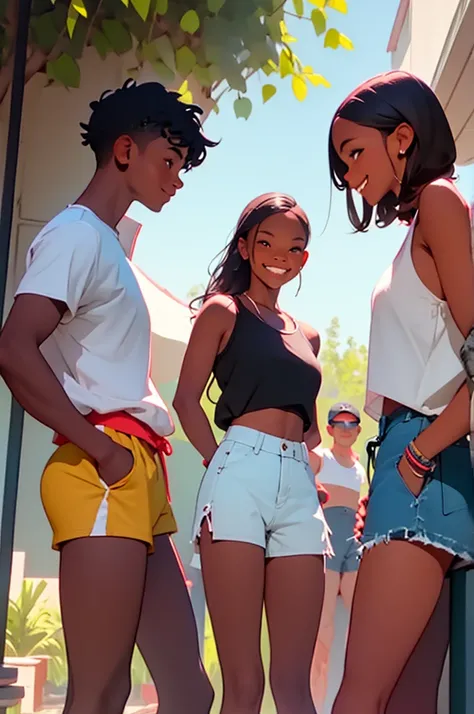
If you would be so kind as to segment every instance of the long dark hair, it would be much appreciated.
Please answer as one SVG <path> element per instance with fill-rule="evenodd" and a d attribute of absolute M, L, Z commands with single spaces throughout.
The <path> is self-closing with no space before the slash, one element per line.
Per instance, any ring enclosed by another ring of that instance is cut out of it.
<path fill-rule="evenodd" d="M 203 303 L 215 294 L 223 294 L 234 296 L 243 294 L 250 287 L 251 273 L 250 261 L 242 259 L 238 247 L 239 240 L 248 238 L 250 231 L 272 215 L 292 211 L 299 220 L 304 231 L 307 246 L 310 239 L 310 223 L 306 214 L 293 197 L 280 193 L 266 193 L 252 200 L 245 208 L 241 214 L 231 239 L 222 252 L 222 256 L 214 270 L 210 274 L 210 279 L 204 294 L 193 301 Z"/>
<path fill-rule="evenodd" d="M 454 139 L 444 111 L 437 97 L 427 84 L 410 73 L 399 71 L 391 71 L 372 78 L 363 83 L 339 106 L 332 120 L 329 136 L 329 159 L 331 178 L 337 189 L 346 192 L 347 207 L 349 218 L 356 231 L 365 231 L 370 224 L 374 209 L 363 198 L 363 216 L 359 217 L 354 202 L 352 192 L 344 178 L 348 166 L 339 158 L 332 141 L 332 129 L 336 118 L 342 118 L 360 125 L 376 129 L 386 138 L 402 123 L 407 123 L 412 127 L 415 137 L 406 154 L 407 160 L 399 197 L 390 191 L 381 199 L 376 208 L 376 224 L 381 227 L 389 226 L 396 218 L 409 223 L 413 220 L 415 210 L 407 207 L 416 199 L 424 186 L 441 177 L 453 178 L 455 170 L 456 152 Z"/>

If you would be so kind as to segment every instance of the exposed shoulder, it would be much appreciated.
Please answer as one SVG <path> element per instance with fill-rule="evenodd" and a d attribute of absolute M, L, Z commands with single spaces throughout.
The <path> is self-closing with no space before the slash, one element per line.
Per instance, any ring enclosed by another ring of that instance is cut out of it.
<path fill-rule="evenodd" d="M 452 181 L 445 179 L 440 179 L 429 184 L 423 191 L 420 197 L 419 208 L 419 221 L 424 241 L 429 245 L 434 242 L 444 234 L 446 230 L 450 230 L 450 241 L 456 238 L 457 229 L 469 226 L 470 212 L 468 204 Z"/>
<path fill-rule="evenodd" d="M 228 295 L 218 294 L 209 298 L 204 304 L 199 311 L 197 317 L 200 323 L 207 323 L 217 322 L 225 327 L 232 325 L 235 321 L 235 317 L 237 313 L 237 306 L 234 298 Z"/>
<path fill-rule="evenodd" d="M 311 326 L 303 322 L 299 322 L 299 325 L 302 331 L 310 343 L 316 356 L 318 356 L 321 344 L 320 336 L 317 330 Z"/>

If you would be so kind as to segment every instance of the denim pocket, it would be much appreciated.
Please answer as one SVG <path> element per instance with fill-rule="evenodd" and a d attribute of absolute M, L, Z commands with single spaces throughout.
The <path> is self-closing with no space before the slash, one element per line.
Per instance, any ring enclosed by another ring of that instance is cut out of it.
<path fill-rule="evenodd" d="M 442 490 L 442 507 L 444 516 L 465 509 L 474 509 L 474 477 L 470 457 L 470 452 L 467 440 L 462 441 L 449 447 L 440 454 L 438 465 L 434 473 L 434 478 L 439 478 Z"/>
<path fill-rule="evenodd" d="M 396 471 L 399 478 L 405 488 L 412 498 L 416 499 L 420 497 L 427 484 L 427 480 L 420 478 L 419 480 L 421 484 L 421 488 L 418 494 L 413 493 L 413 492 L 406 482 L 403 476 L 400 471 L 399 466 L 400 462 L 403 457 L 403 453 L 396 461 L 395 466 Z"/>

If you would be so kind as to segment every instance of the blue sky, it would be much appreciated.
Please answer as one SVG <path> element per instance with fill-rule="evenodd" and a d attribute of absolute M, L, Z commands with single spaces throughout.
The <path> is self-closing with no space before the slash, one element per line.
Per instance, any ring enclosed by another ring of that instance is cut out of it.
<path fill-rule="evenodd" d="M 332 116 L 340 101 L 364 79 L 390 68 L 390 57 L 386 49 L 399 0 L 349 0 L 349 12 L 346 16 L 331 12 L 333 25 L 353 40 L 355 51 L 323 49 L 321 38 L 316 38 L 311 23 L 288 17 L 288 27 L 299 39 L 294 48 L 299 57 L 331 82 L 331 88 L 311 87 L 306 100 L 300 103 L 293 97 L 289 79 L 277 80 L 278 92 L 266 105 L 261 102 L 261 80 L 257 77 L 251 82 L 248 95 L 253 101 L 253 113 L 248 121 L 235 118 L 232 105 L 234 97 L 230 95 L 222 101 L 220 115 L 211 114 L 205 125 L 205 132 L 210 138 L 222 140 L 202 166 L 184 177 L 185 186 L 161 214 L 155 215 L 138 205 L 132 207 L 130 215 L 144 224 L 133 259 L 154 280 L 182 299 L 193 285 L 206 282 L 209 263 L 226 243 L 241 211 L 249 200 L 266 191 L 280 191 L 292 194 L 309 214 L 313 233 L 309 260 L 303 272 L 303 285 L 298 297 L 294 297 L 298 285 L 292 283 L 286 287 L 280 301 L 282 306 L 296 317 L 313 325 L 323 335 L 333 315 L 340 318 L 342 337 L 352 336 L 359 342 L 368 343 L 371 292 L 379 276 L 391 262 L 403 239 L 406 228 L 396 225 L 382 230 L 375 228 L 362 235 L 352 235 L 346 212 L 344 196 L 330 187 L 327 156 L 327 134 Z M 474 199 L 474 171 L 469 167 L 460 171 L 460 188 L 468 199 Z M 329 224 L 322 236 L 332 199 Z"/>

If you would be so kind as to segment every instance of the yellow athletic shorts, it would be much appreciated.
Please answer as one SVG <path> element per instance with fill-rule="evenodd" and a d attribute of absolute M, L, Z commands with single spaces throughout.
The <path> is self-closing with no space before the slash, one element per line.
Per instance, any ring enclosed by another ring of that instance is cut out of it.
<path fill-rule="evenodd" d="M 53 531 L 52 547 L 56 550 L 66 541 L 89 536 L 110 536 L 130 538 L 148 543 L 149 553 L 153 552 L 153 536 L 176 533 L 177 526 L 167 495 L 167 490 L 162 467 L 158 458 L 145 441 L 102 426 L 104 431 L 113 441 L 130 450 L 134 458 L 134 465 L 129 474 L 108 489 L 100 479 L 93 460 L 81 449 L 71 443 L 59 446 L 46 465 L 41 481 L 41 497 L 44 509 Z"/>

